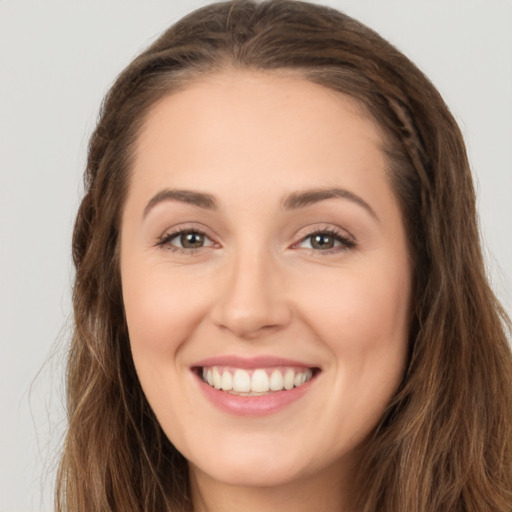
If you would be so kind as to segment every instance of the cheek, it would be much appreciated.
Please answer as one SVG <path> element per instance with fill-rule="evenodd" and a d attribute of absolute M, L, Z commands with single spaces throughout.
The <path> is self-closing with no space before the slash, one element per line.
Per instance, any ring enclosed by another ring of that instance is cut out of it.
<path fill-rule="evenodd" d="M 379 262 L 356 271 L 352 269 L 331 279 L 316 280 L 314 287 L 304 298 L 302 310 L 309 324 L 330 351 L 333 364 L 337 366 L 335 388 L 347 391 L 344 399 L 353 400 L 360 404 L 368 403 L 370 407 L 382 409 L 393 394 L 402 378 L 407 356 L 410 320 L 410 277 L 407 265 L 402 266 L 396 262 L 385 265 Z"/>
<path fill-rule="evenodd" d="M 317 291 L 309 296 L 322 296 L 322 300 L 310 300 L 308 304 L 304 303 L 309 325 L 314 329 L 316 335 L 330 351 L 330 359 L 334 367 L 333 380 L 330 384 L 331 392 L 322 406 L 333 414 L 325 430 L 335 439 L 339 440 L 341 447 L 355 446 L 361 443 L 379 421 L 402 380 L 407 357 L 409 330 L 409 280 L 399 272 L 394 274 L 391 267 L 390 273 L 365 271 L 361 273 L 352 272 L 343 278 L 315 284 Z"/>
<path fill-rule="evenodd" d="M 310 320 L 324 335 L 334 351 L 363 352 L 372 349 L 378 349 L 380 345 L 387 346 L 398 345 L 407 334 L 409 325 L 410 295 L 408 280 L 397 274 L 382 273 L 375 275 L 369 268 L 367 272 L 356 273 L 352 272 L 324 281 L 316 281 L 314 289 L 309 290 L 308 294 L 304 294 L 304 310 Z"/>
<path fill-rule="evenodd" d="M 131 256 L 123 262 L 121 269 L 124 302 L 132 355 L 137 374 L 146 397 L 160 424 L 165 427 L 170 438 L 179 439 L 183 436 L 182 426 L 187 424 L 187 417 L 194 415 L 193 404 L 186 397 L 183 389 L 184 379 L 184 369 L 180 362 L 182 350 L 195 326 L 201 317 L 204 309 L 199 288 L 188 279 L 187 285 L 174 275 L 174 279 L 169 277 L 170 271 L 163 266 L 136 265 L 136 259 Z M 176 410 L 180 411 L 179 421 L 175 415 Z"/>
<path fill-rule="evenodd" d="M 144 265 L 139 266 L 136 272 L 129 272 L 130 265 L 126 264 L 126 271 L 122 274 L 123 290 L 123 296 L 132 350 L 145 350 L 159 357 L 175 352 L 188 333 L 201 318 L 206 307 L 203 294 L 199 283 L 195 280 L 181 277 L 179 272 L 170 272 L 163 267 L 144 271 Z"/>

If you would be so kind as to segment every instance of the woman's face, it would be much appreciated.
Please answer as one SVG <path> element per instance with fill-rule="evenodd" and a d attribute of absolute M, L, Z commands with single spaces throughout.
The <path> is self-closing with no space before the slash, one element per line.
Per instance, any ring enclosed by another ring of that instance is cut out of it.
<path fill-rule="evenodd" d="M 319 475 L 339 475 L 353 466 L 357 451 L 382 416 L 403 375 L 407 349 L 411 286 L 411 270 L 401 212 L 389 184 L 379 128 L 351 98 L 293 76 L 260 72 L 228 71 L 204 78 L 158 102 L 149 113 L 136 148 L 131 183 L 121 223 L 121 270 L 124 301 L 134 363 L 144 392 L 167 437 L 188 460 L 195 478 L 232 485 L 265 486 L 304 481 Z"/>

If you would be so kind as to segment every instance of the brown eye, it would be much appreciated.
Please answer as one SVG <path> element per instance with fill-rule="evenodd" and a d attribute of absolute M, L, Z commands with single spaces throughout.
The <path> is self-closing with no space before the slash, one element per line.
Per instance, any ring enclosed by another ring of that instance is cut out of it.
<path fill-rule="evenodd" d="M 318 251 L 339 251 L 354 248 L 356 244 L 354 241 L 336 232 L 326 231 L 317 231 L 305 237 L 298 245 L 298 247 Z"/>
<path fill-rule="evenodd" d="M 326 233 L 319 233 L 311 236 L 310 239 L 311 247 L 314 249 L 318 249 L 322 250 L 334 248 L 337 241 L 334 236 Z"/>
<path fill-rule="evenodd" d="M 186 232 L 181 234 L 179 238 L 180 244 L 182 248 L 190 249 L 194 249 L 203 247 L 205 242 L 205 237 L 203 234 L 196 232 Z"/>
<path fill-rule="evenodd" d="M 157 244 L 161 247 L 176 251 L 191 251 L 215 245 L 210 238 L 205 234 L 199 231 L 187 230 L 183 230 L 164 235 Z"/>

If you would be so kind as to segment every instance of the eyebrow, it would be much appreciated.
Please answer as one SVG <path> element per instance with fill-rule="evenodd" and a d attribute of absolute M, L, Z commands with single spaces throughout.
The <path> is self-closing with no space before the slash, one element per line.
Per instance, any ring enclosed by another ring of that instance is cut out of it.
<path fill-rule="evenodd" d="M 210 194 L 187 190 L 178 190 L 164 189 L 152 197 L 144 209 L 143 216 L 144 217 L 148 214 L 150 210 L 160 203 L 168 201 L 177 201 L 193 205 L 204 209 L 213 210 L 218 210 L 218 205 L 216 199 Z"/>
<path fill-rule="evenodd" d="M 339 188 L 328 188 L 326 189 L 314 189 L 291 193 L 291 194 L 285 197 L 282 203 L 282 207 L 287 210 L 294 210 L 306 207 L 322 201 L 334 198 L 340 198 L 348 200 L 362 207 L 373 217 L 379 222 L 379 219 L 372 207 L 364 200 L 359 196 L 345 189 Z M 147 204 L 143 213 L 143 218 L 147 215 L 151 209 L 162 202 L 173 201 L 181 202 L 193 205 L 208 210 L 218 210 L 218 203 L 214 196 L 210 194 L 188 190 L 164 189 L 153 196 Z"/>
<path fill-rule="evenodd" d="M 363 199 L 359 196 L 345 189 L 339 188 L 328 188 L 326 189 L 317 189 L 307 190 L 300 192 L 295 192 L 286 197 L 283 202 L 284 209 L 293 210 L 309 206 L 318 202 L 334 198 L 340 198 L 348 200 L 362 207 L 374 218 L 379 222 L 379 218 L 371 206 Z"/>

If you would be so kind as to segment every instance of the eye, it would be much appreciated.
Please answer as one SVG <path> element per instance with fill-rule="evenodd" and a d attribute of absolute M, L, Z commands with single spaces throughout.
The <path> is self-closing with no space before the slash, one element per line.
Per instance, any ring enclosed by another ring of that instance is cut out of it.
<path fill-rule="evenodd" d="M 192 232 L 184 232 L 179 235 L 175 236 L 171 241 L 174 245 L 177 245 L 182 248 L 189 249 L 194 249 L 202 247 L 208 244 L 209 240 L 204 234 L 197 232 L 190 231 Z"/>
<path fill-rule="evenodd" d="M 213 245 L 212 240 L 202 232 L 194 230 L 179 230 L 181 231 L 166 234 L 159 240 L 158 245 L 167 247 L 172 250 L 182 251 L 200 249 L 204 247 L 208 247 Z"/>
<path fill-rule="evenodd" d="M 297 245 L 299 247 L 319 251 L 331 251 L 342 250 L 352 248 L 355 246 L 355 242 L 339 233 L 330 230 L 326 231 L 317 231 L 303 238 Z"/>

